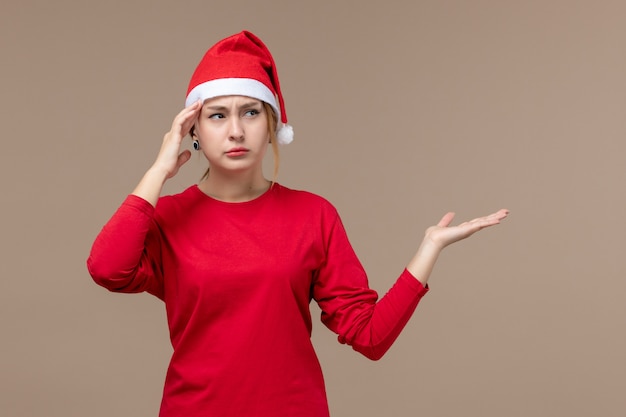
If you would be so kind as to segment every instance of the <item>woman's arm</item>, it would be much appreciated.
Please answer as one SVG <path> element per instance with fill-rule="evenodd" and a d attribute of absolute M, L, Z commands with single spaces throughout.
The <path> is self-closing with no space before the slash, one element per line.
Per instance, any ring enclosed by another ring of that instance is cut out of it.
<path fill-rule="evenodd" d="M 111 291 L 132 293 L 146 291 L 162 298 L 163 293 L 160 262 L 161 256 L 158 229 L 154 227 L 153 220 L 154 207 L 145 200 L 133 195 L 129 195 L 96 237 L 87 260 L 87 269 L 95 282 Z"/>
<path fill-rule="evenodd" d="M 175 117 L 170 130 L 165 136 L 159 153 L 154 163 L 145 174 L 131 195 L 129 195 L 112 217 L 104 226 L 94 241 L 87 263 L 87 267 L 94 281 L 112 291 L 127 292 L 136 292 L 147 291 L 162 298 L 162 282 L 159 264 L 160 260 L 158 231 L 153 224 L 154 209 L 160 196 L 164 182 L 175 175 L 183 164 L 189 160 L 191 154 L 188 150 L 180 152 L 181 141 L 190 129 L 197 117 L 200 106 L 199 101 L 184 109 Z"/>
<path fill-rule="evenodd" d="M 446 214 L 438 224 L 427 229 L 424 239 L 418 251 L 389 291 L 379 299 L 377 293 L 369 287 L 367 277 L 350 244 L 344 229 L 338 217 L 328 240 L 327 255 L 326 261 L 320 270 L 313 289 L 315 298 L 322 309 L 322 322 L 338 335 L 339 342 L 351 345 L 353 349 L 373 360 L 379 360 L 392 345 L 410 318 L 421 299 L 428 289 L 426 284 L 437 259 L 443 248 L 457 241 L 461 240 L 486 227 L 497 224 L 508 214 L 508 210 L 501 210 L 491 215 L 481 217 L 454 227 L 449 226 L 454 216 L 453 212 Z"/>

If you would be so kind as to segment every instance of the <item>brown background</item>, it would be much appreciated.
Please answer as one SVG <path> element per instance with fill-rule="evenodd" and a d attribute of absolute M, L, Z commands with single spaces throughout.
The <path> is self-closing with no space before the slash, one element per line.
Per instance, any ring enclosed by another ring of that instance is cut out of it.
<path fill-rule="evenodd" d="M 246 28 L 258 34 L 274 52 L 296 141 L 282 150 L 281 183 L 323 194 L 338 207 L 373 287 L 384 294 L 417 247 L 424 229 L 452 209 L 464 220 L 505 206 L 513 212 L 506 223 L 446 250 L 431 280 L 432 289 L 395 345 L 381 362 L 370 362 L 335 341 L 335 336 L 316 322 L 314 338 L 326 375 L 332 416 L 623 416 L 626 412 L 625 194 L 626 4 L 622 1 L 232 1 L 157 2 L 153 1 L 18 1 L 4 2 L 0 13 L 2 152 L 2 217 L 0 303 L 0 413 L 4 416 L 156 416 L 170 350 L 163 305 L 148 295 L 114 295 L 92 284 L 84 265 L 93 237 L 154 159 L 161 139 L 183 102 L 187 82 L 202 53 L 215 41 Z M 167 192 L 178 191 L 199 179 L 205 164 L 197 157 L 167 187 Z"/>

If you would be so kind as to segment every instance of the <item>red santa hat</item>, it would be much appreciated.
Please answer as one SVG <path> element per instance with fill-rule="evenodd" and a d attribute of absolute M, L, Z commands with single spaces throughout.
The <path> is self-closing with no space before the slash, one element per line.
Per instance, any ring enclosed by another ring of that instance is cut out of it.
<path fill-rule="evenodd" d="M 277 140 L 279 144 L 289 144 L 293 139 L 293 128 L 288 125 L 284 102 L 280 87 L 275 63 L 269 50 L 263 42 L 255 35 L 247 31 L 243 31 L 218 42 L 208 50 L 198 65 L 192 76 L 188 87 L 186 101 L 186 107 L 198 100 L 204 100 L 220 96 L 231 95 L 241 95 L 251 97 L 265 102 L 272 106 L 282 124 L 277 130 Z"/>

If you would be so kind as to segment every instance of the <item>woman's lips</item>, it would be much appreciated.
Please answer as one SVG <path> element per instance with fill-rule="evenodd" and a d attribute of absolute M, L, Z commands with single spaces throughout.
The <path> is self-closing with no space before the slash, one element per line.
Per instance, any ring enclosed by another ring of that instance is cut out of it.
<path fill-rule="evenodd" d="M 235 148 L 226 152 L 226 155 L 230 157 L 236 157 L 245 155 L 248 151 L 248 149 L 244 148 Z"/>

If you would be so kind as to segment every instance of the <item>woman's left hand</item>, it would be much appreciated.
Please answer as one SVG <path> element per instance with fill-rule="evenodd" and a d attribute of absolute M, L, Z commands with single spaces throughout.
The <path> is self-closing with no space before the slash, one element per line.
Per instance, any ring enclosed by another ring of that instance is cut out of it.
<path fill-rule="evenodd" d="M 507 217 L 509 211 L 505 209 L 500 210 L 487 216 L 477 218 L 460 224 L 456 226 L 450 226 L 455 214 L 450 212 L 443 216 L 437 225 L 429 227 L 426 231 L 425 235 L 425 239 L 431 242 L 440 250 L 451 244 L 468 237 L 484 228 L 499 224 L 501 220 Z"/>
<path fill-rule="evenodd" d="M 450 226 L 455 214 L 451 212 L 444 215 L 437 225 L 429 227 L 426 231 L 424 238 L 417 252 L 407 266 L 407 270 L 424 285 L 426 285 L 439 255 L 446 246 L 466 238 L 483 229 L 497 224 L 509 214 L 509 210 L 502 209 L 492 214 L 462 223 L 457 226 Z"/>

